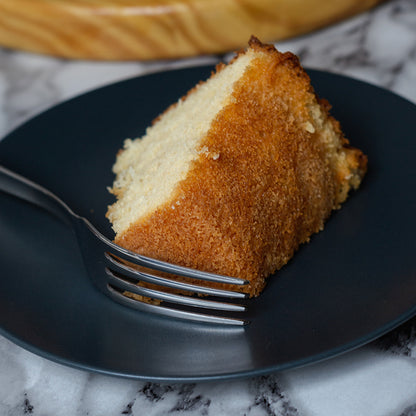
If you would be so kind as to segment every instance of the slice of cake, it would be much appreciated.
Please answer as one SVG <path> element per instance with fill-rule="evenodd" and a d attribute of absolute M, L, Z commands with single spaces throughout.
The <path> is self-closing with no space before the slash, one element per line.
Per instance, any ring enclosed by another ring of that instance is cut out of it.
<path fill-rule="evenodd" d="M 338 122 L 328 114 L 330 104 L 317 98 L 306 74 L 294 54 L 278 52 L 273 46 L 262 44 L 253 36 L 246 51 L 242 51 L 227 65 L 220 65 L 208 80 L 199 84 L 157 118 L 142 138 L 125 142 L 124 149 L 118 155 L 113 169 L 116 176 L 112 191 L 118 199 L 109 209 L 107 214 L 116 233 L 115 242 L 123 247 L 150 257 L 202 270 L 248 279 L 247 293 L 256 297 L 264 287 L 266 277 L 286 264 L 300 244 L 308 241 L 311 235 L 323 229 L 325 219 L 346 199 L 350 189 L 358 187 L 366 170 L 367 158 L 360 150 L 351 147 L 343 135 Z"/>

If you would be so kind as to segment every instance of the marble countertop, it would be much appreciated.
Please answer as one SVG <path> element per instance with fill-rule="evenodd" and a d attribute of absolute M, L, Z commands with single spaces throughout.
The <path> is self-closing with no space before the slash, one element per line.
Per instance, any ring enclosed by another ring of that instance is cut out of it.
<path fill-rule="evenodd" d="M 416 317 L 382 338 L 356 350 L 328 360 L 302 368 L 254 378 L 224 382 L 174 384 L 153 383 L 107 376 L 62 366 L 32 354 L 0 336 L 0 415 L 4 416 L 119 415 L 250 415 L 319 416 L 365 415 L 416 416 Z M 395 0 L 348 20 L 308 35 L 276 44 L 280 50 L 291 50 L 299 56 L 304 66 L 340 73 L 384 87 L 416 103 L 416 2 L 412 0 Z M 101 62 L 69 61 L 8 50 L 0 49 L 0 138 L 21 123 L 55 104 L 80 93 L 111 82 L 163 69 L 215 63 L 232 55 L 210 56 L 174 61 L 132 62 Z"/>

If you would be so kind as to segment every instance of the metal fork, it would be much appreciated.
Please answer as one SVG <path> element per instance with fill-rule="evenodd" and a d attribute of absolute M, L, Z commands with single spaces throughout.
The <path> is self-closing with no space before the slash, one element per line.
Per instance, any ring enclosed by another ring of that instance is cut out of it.
<path fill-rule="evenodd" d="M 231 303 L 214 299 L 219 298 L 243 299 L 248 296 L 236 290 L 223 290 L 211 288 L 201 285 L 186 283 L 137 269 L 139 267 L 208 282 L 215 282 L 239 286 L 248 284 L 247 280 L 204 272 L 164 262 L 134 253 L 115 244 L 103 235 L 85 218 L 74 213 L 63 201 L 50 191 L 22 176 L 0 165 L 0 190 L 43 208 L 70 222 L 76 235 L 88 274 L 97 288 L 112 299 L 122 304 L 146 312 L 156 313 L 170 317 L 212 323 L 234 325 L 245 325 L 249 321 L 237 316 L 226 316 L 226 314 L 246 311 L 244 303 Z M 157 285 L 160 289 L 138 286 L 139 281 Z M 165 288 L 188 292 L 189 295 L 170 293 Z M 201 298 L 197 294 L 208 295 L 216 298 Z M 204 313 L 199 310 L 204 308 L 209 313 Z M 127 293 L 139 295 L 134 298 Z M 149 303 L 149 299 L 158 301 Z M 220 315 L 217 311 L 222 311 Z"/>

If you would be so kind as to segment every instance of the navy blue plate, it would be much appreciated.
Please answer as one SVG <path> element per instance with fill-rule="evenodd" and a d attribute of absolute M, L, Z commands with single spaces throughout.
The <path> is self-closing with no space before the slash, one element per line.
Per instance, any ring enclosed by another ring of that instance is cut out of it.
<path fill-rule="evenodd" d="M 314 236 L 309 244 L 302 247 L 290 263 L 270 280 L 265 292 L 249 304 L 250 325 L 243 329 L 225 329 L 219 326 L 184 322 L 136 312 L 113 302 L 95 290 L 85 272 L 76 242 L 70 228 L 39 209 L 0 193 L 0 332 L 19 345 L 46 358 L 78 368 L 146 380 L 179 381 L 220 380 L 264 374 L 315 362 L 358 347 L 386 333 L 416 314 L 415 214 L 416 210 L 416 145 L 415 134 L 416 106 L 385 90 L 341 76 L 317 71 L 309 71 L 317 93 L 332 103 L 333 113 L 341 122 L 347 136 L 369 156 L 369 170 L 360 190 L 353 194 L 341 210 L 333 214 L 322 233 Z M 105 188 L 113 182 L 111 170 L 115 155 L 125 138 L 142 135 L 150 121 L 198 81 L 209 76 L 212 67 L 199 67 L 155 74 L 125 81 L 93 91 L 57 106 L 26 123 L 0 142 L 0 162 L 51 189 L 79 213 L 87 217 L 105 234 L 111 238 L 112 232 L 104 215 L 112 199 Z"/>

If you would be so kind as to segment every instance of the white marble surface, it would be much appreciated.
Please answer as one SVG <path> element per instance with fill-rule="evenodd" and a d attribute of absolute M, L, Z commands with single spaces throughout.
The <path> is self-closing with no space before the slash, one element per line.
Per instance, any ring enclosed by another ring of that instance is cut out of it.
<path fill-rule="evenodd" d="M 143 382 L 100 375 L 58 365 L 26 351 L 0 336 L 0 416 L 123 415 L 251 415 L 323 416 L 362 415 L 416 416 L 416 318 L 381 339 L 355 351 L 327 361 L 303 368 L 246 380 L 193 384 L 163 384 Z M 305 66 L 346 74 L 389 89 L 416 103 L 416 0 L 396 0 L 387 3 L 369 12 L 312 34 L 276 44 L 279 49 L 297 52 Z M 22 122 L 56 103 L 80 93 L 113 81 L 162 69 L 217 62 L 219 57 L 213 56 L 177 61 L 123 63 L 67 61 L 13 51 L 0 49 L 0 138 Z"/>

